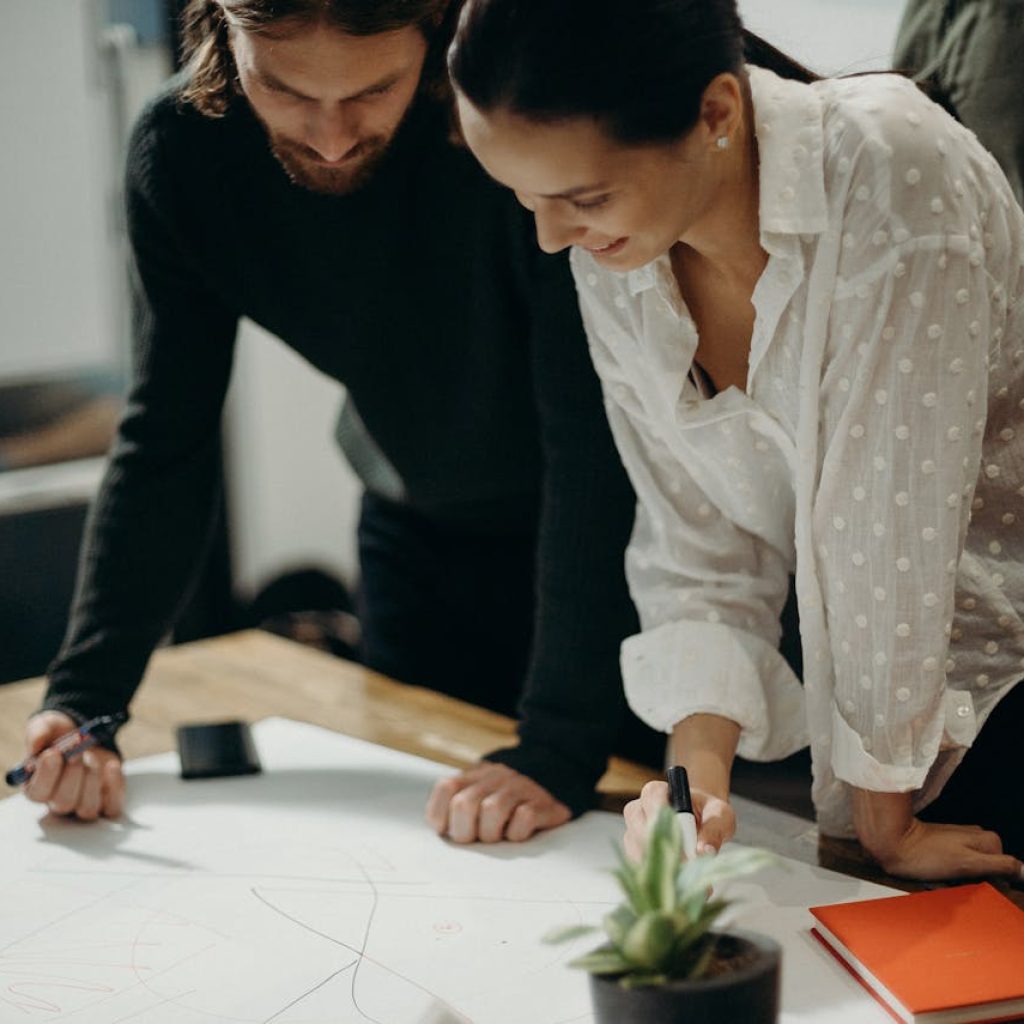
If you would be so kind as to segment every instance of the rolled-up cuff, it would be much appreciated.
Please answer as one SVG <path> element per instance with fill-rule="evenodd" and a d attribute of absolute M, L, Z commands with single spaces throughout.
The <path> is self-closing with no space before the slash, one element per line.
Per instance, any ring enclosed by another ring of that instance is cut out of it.
<path fill-rule="evenodd" d="M 846 723 L 838 709 L 834 707 L 832 719 L 832 771 L 838 779 L 862 789 L 879 792 L 910 792 L 920 788 L 928 775 L 932 762 L 909 765 L 893 765 L 880 762 L 865 748 L 863 738 Z"/>
<path fill-rule="evenodd" d="M 781 759 L 808 745 L 803 687 L 777 649 L 755 635 L 721 623 L 683 621 L 667 623 L 629 638 L 622 646 L 622 671 L 627 698 L 636 715 L 652 727 L 668 734 L 681 720 L 698 713 L 716 714 L 736 722 L 742 727 L 738 751 L 745 758 L 764 761 Z"/>

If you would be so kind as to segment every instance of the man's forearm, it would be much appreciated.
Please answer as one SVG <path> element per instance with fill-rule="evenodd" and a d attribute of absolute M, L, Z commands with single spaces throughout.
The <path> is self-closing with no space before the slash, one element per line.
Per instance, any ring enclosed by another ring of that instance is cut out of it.
<path fill-rule="evenodd" d="M 722 799 L 728 799 L 732 764 L 735 756 L 740 734 L 740 725 L 730 719 L 715 714 L 695 714 L 678 723 L 673 730 L 671 749 L 674 762 L 686 766 L 692 787 L 714 795 Z"/>
<path fill-rule="evenodd" d="M 544 463 L 542 510 L 538 543 L 537 612 L 533 656 L 521 706 L 520 738 L 524 749 L 510 765 L 521 766 L 523 757 L 532 757 L 531 771 L 545 758 L 562 777 L 572 776 L 576 795 L 565 790 L 553 773 L 548 780 L 559 789 L 560 798 L 580 809 L 584 791 L 589 804 L 626 712 L 618 655 L 621 642 L 639 627 L 625 581 L 623 557 L 633 523 L 635 498 L 613 442 L 604 409 L 599 381 L 591 362 L 567 258 L 542 255 L 536 247 L 532 224 L 519 208 L 510 209 L 516 223 L 524 292 L 532 297 L 531 359 Z"/>

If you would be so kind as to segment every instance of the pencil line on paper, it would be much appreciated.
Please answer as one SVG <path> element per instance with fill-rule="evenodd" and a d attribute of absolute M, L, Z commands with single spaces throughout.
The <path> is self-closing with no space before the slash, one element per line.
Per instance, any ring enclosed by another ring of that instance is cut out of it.
<path fill-rule="evenodd" d="M 359 960 L 353 973 L 351 980 L 350 990 L 353 1006 L 360 1015 L 373 1024 L 384 1024 L 365 1012 L 359 1003 L 356 990 L 360 969 L 365 958 L 367 945 L 379 902 L 379 893 L 373 881 L 362 865 L 357 860 L 356 865 L 363 875 L 372 897 L 371 907 L 367 919 L 361 946 L 358 952 Z"/>
<path fill-rule="evenodd" d="M 27 873 L 50 875 L 91 875 L 115 878 L 119 877 L 142 878 L 182 878 L 187 879 L 198 875 L 204 878 L 222 878 L 265 879 L 304 882 L 320 882 L 332 884 L 343 884 L 362 885 L 366 879 L 362 877 L 347 877 L 315 876 L 250 872 L 186 871 L 154 871 L 118 869 L 106 870 L 102 869 L 60 868 L 30 868 Z M 429 883 L 425 881 L 418 882 L 414 881 L 383 880 L 378 884 L 385 886 L 412 887 Z"/>
<path fill-rule="evenodd" d="M 112 999 L 121 997 L 140 988 L 158 997 L 162 995 L 149 986 L 158 978 L 176 969 L 189 961 L 201 956 L 214 946 L 210 945 L 184 956 L 152 974 L 145 980 L 140 978 L 127 987 L 111 993 L 95 1002 L 63 1014 L 61 1020 L 65 1020 L 84 1012 L 91 1012 L 98 1006 Z M 166 997 L 161 1005 L 171 1002 L 175 1002 L 184 995 L 189 995 L 192 991 Z"/>
<path fill-rule="evenodd" d="M 110 1023 L 113 1024 L 120 1024 L 133 1018 L 137 1017 L 141 1014 L 153 1010 L 171 1003 L 178 1005 L 177 1001 L 183 997 L 193 994 L 197 990 L 193 989 L 165 997 L 158 1002 L 135 1011 L 125 1016 L 120 1017 Z"/>
<path fill-rule="evenodd" d="M 105 893 L 83 905 L 77 906 L 65 913 L 51 920 L 47 921 L 0 948 L 1 954 L 61 922 L 80 913 L 84 912 L 101 903 L 109 901 L 112 895 L 118 894 L 133 886 L 135 882 L 130 882 L 112 893 Z"/>
<path fill-rule="evenodd" d="M 250 892 L 269 909 L 300 927 L 359 956 L 360 951 L 336 938 L 313 927 L 307 923 L 291 915 L 266 899 L 257 888 L 251 887 Z"/>
<path fill-rule="evenodd" d="M 365 939 L 362 950 L 320 931 L 303 921 L 291 915 L 265 898 L 257 889 L 251 888 L 251 893 L 270 910 L 301 928 L 349 951 L 359 957 L 360 962 L 365 961 L 382 970 L 418 990 L 449 1010 L 459 1019 L 471 1024 L 466 1017 L 449 1004 L 440 994 L 431 990 L 379 960 L 365 953 L 366 944 Z"/>
<path fill-rule="evenodd" d="M 358 960 L 353 960 L 324 979 L 312 988 L 298 996 L 286 1005 L 264 1020 L 263 1024 L 268 1024 L 321 988 L 332 980 L 351 968 L 357 964 Z"/>

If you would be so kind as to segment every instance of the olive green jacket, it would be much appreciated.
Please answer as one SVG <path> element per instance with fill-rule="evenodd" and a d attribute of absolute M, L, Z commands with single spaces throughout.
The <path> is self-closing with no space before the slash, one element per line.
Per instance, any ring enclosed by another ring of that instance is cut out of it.
<path fill-rule="evenodd" d="M 909 0 L 900 26 L 893 61 L 894 68 L 921 80 L 930 80 L 949 100 L 959 120 L 973 131 L 1001 165 L 1019 201 L 1024 202 L 1024 0 Z"/>

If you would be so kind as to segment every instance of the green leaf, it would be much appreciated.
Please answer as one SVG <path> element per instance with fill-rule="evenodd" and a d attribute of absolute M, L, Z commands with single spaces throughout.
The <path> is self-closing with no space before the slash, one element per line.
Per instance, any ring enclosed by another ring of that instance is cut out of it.
<path fill-rule="evenodd" d="M 681 897 L 688 902 L 697 893 L 712 887 L 717 883 L 733 878 L 754 873 L 765 867 L 779 863 L 779 858 L 767 851 L 757 848 L 732 848 L 711 856 L 700 856 L 684 863 L 679 878 L 679 889 Z"/>
<path fill-rule="evenodd" d="M 707 943 L 697 962 L 693 965 L 689 977 L 696 979 L 701 977 L 705 974 L 717 948 L 717 941 L 713 939 Z"/>
<path fill-rule="evenodd" d="M 619 866 L 612 872 L 627 898 L 634 912 L 638 916 L 652 909 L 639 878 L 639 868 L 630 863 L 621 849 L 616 846 L 616 851 L 619 862 Z"/>
<path fill-rule="evenodd" d="M 648 969 L 660 969 L 672 950 L 676 934 L 672 919 L 669 915 L 653 912 L 640 917 L 629 931 L 621 948 L 621 952 L 631 964 Z"/>
<path fill-rule="evenodd" d="M 702 910 L 698 922 L 702 927 L 709 927 L 730 904 L 730 900 L 723 898 L 716 898 L 708 901 Z"/>
<path fill-rule="evenodd" d="M 645 987 L 665 985 L 669 980 L 669 976 L 661 973 L 645 972 L 636 972 L 625 975 L 619 982 L 620 987 L 629 990 Z"/>
<path fill-rule="evenodd" d="M 660 876 L 652 877 L 652 896 L 656 906 L 668 914 L 675 910 L 677 903 L 677 890 L 676 883 L 681 865 L 681 849 L 679 843 L 662 842 L 663 853 Z"/>
<path fill-rule="evenodd" d="M 637 920 L 637 916 L 629 906 L 621 905 L 604 916 L 603 923 L 604 930 L 613 945 L 620 949 L 623 945 L 627 934 Z"/>
<path fill-rule="evenodd" d="M 590 973 L 599 975 L 621 973 L 630 971 L 630 963 L 616 950 L 608 946 L 604 946 L 570 962 L 569 967 L 585 970 Z"/>
<path fill-rule="evenodd" d="M 682 862 L 681 837 L 674 811 L 664 807 L 651 825 L 646 854 L 638 866 L 631 863 L 617 844 L 615 848 L 618 865 L 612 872 L 625 896 L 625 902 L 604 916 L 602 924 L 610 942 L 571 962 L 571 966 L 599 975 L 622 974 L 621 984 L 628 988 L 662 984 L 669 978 L 700 977 L 707 969 L 717 941 L 710 929 L 730 901 L 711 897 L 714 884 L 778 863 L 778 858 L 764 850 L 735 847 L 718 854 Z M 543 940 L 550 943 L 570 941 L 598 930 L 590 926 L 576 925 L 548 931 Z"/>
<path fill-rule="evenodd" d="M 669 957 L 670 971 L 674 976 L 690 976 L 688 964 L 704 940 L 711 926 L 728 904 L 723 900 L 718 900 L 708 904 L 698 920 L 691 923 L 687 928 L 677 931 L 672 951 Z"/>
<path fill-rule="evenodd" d="M 551 929 L 542 936 L 542 942 L 549 944 L 557 944 L 570 941 L 596 932 L 600 929 L 590 925 L 573 925 L 571 926 L 562 926 Z"/>
<path fill-rule="evenodd" d="M 689 923 L 693 923 L 699 920 L 710 897 L 710 891 L 706 888 L 702 887 L 693 892 L 687 893 L 680 893 L 680 906 Z"/>
<path fill-rule="evenodd" d="M 665 861 L 666 855 L 665 845 L 652 835 L 649 839 L 645 856 L 642 865 L 641 883 L 649 906 L 653 909 L 660 909 L 661 880 L 666 867 Z"/>
<path fill-rule="evenodd" d="M 703 938 L 699 944 L 691 947 L 688 951 L 688 955 L 673 964 L 671 970 L 671 976 L 675 978 L 697 980 L 705 974 L 713 956 L 717 945 L 717 936 L 709 935 Z"/>
<path fill-rule="evenodd" d="M 663 807 L 651 824 L 648 835 L 646 853 L 641 866 L 643 886 L 652 909 L 670 912 L 676 907 L 676 879 L 680 871 L 682 851 L 681 835 L 675 813 L 669 807 Z"/>

